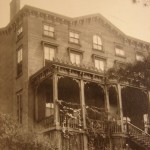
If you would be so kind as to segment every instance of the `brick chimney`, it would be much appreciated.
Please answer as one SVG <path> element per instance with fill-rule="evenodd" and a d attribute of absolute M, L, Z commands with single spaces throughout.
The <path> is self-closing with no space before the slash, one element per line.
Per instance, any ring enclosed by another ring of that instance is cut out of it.
<path fill-rule="evenodd" d="M 12 0 L 10 3 L 10 21 L 20 9 L 20 0 Z"/>

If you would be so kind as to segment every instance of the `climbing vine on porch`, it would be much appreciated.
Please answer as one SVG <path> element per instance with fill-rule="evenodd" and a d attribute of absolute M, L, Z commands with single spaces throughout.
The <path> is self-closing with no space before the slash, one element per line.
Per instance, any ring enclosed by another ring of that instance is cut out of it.
<path fill-rule="evenodd" d="M 106 148 L 109 149 L 109 142 L 110 134 L 108 126 L 110 123 L 107 119 L 108 114 L 104 111 L 104 109 L 99 108 L 92 106 L 94 107 L 85 106 L 86 112 L 86 118 L 87 128 L 85 131 L 87 135 L 88 139 L 88 144 L 89 150 L 106 149 Z M 74 103 L 70 102 L 67 102 L 60 100 L 56 102 L 58 102 L 60 110 L 60 114 L 63 115 L 63 118 L 61 122 L 62 130 L 62 134 L 64 138 L 67 141 L 71 141 L 69 140 L 73 139 L 73 141 L 77 143 L 77 137 L 81 135 L 81 133 L 79 132 L 78 133 L 70 131 L 69 128 L 69 123 L 73 123 L 71 122 L 67 122 L 73 119 L 75 124 L 78 124 L 78 128 L 80 132 L 81 130 L 83 125 L 83 121 L 81 115 L 81 110 L 79 104 Z M 70 149 L 68 148 L 64 148 L 68 150 Z M 68 146 L 71 147 L 72 147 L 72 145 Z M 72 142 L 68 143 L 71 144 Z M 76 116 L 73 115 L 77 114 L 76 115 Z M 107 134 L 106 132 L 107 130 Z"/>

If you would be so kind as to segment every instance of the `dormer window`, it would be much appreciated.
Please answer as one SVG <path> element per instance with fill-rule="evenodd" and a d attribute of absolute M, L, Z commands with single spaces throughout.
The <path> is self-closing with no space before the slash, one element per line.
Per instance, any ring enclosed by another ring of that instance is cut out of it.
<path fill-rule="evenodd" d="M 54 37 L 54 27 L 49 25 L 44 24 L 43 29 L 43 33 L 45 36 Z"/>
<path fill-rule="evenodd" d="M 136 54 L 136 60 L 139 61 L 144 61 L 144 56 L 141 54 Z"/>
<path fill-rule="evenodd" d="M 102 41 L 100 37 L 101 36 L 95 35 L 93 37 L 93 49 L 100 50 L 102 50 Z"/>
<path fill-rule="evenodd" d="M 79 44 L 79 34 L 71 31 L 70 33 L 69 31 L 69 42 L 77 44 Z"/>
<path fill-rule="evenodd" d="M 122 46 L 116 46 L 115 48 L 115 52 L 116 56 L 125 57 L 125 51 L 124 51 Z"/>

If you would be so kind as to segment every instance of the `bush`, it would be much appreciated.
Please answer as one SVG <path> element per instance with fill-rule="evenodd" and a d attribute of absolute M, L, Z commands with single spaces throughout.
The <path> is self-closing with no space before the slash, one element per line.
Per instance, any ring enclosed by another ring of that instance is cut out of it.
<path fill-rule="evenodd" d="M 11 116 L 4 114 L 0 114 L 0 149 L 5 150 L 56 150 L 56 148 L 50 144 L 50 139 L 47 137 L 37 133 L 24 131 L 22 127 L 17 123 L 15 119 L 14 120 Z"/>

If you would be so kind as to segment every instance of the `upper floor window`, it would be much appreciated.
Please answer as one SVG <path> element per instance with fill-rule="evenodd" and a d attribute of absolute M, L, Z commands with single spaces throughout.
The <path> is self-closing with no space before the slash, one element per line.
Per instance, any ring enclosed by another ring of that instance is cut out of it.
<path fill-rule="evenodd" d="M 124 57 L 125 56 L 125 52 L 121 46 L 116 46 L 115 48 L 115 52 L 116 56 L 119 56 Z"/>
<path fill-rule="evenodd" d="M 98 58 L 94 59 L 94 64 L 96 69 L 97 68 L 99 70 L 104 71 L 105 67 L 105 60 L 101 59 L 96 59 Z"/>
<path fill-rule="evenodd" d="M 55 57 L 55 50 L 56 48 L 55 47 L 47 46 L 45 44 L 44 49 L 44 59 L 46 64 L 46 61 L 53 61 L 53 60 Z"/>
<path fill-rule="evenodd" d="M 17 117 L 18 123 L 22 123 L 22 106 L 23 108 L 22 101 L 22 91 L 18 91 L 20 92 L 17 92 L 16 96 L 17 102 Z"/>
<path fill-rule="evenodd" d="M 23 58 L 22 55 L 23 51 L 22 53 L 22 48 L 20 48 L 17 52 L 17 76 L 21 74 L 22 72 L 22 62 Z"/>
<path fill-rule="evenodd" d="M 43 30 L 44 35 L 51 37 L 54 37 L 54 27 L 53 27 L 49 25 L 44 24 L 43 28 L 44 32 Z"/>
<path fill-rule="evenodd" d="M 79 44 L 79 34 L 74 32 L 69 32 L 69 41 L 73 43 Z"/>
<path fill-rule="evenodd" d="M 139 61 L 144 61 L 144 56 L 141 54 L 136 54 L 136 60 Z"/>
<path fill-rule="evenodd" d="M 17 39 L 18 41 L 21 37 L 23 31 L 23 27 L 21 25 L 17 30 Z"/>
<path fill-rule="evenodd" d="M 73 64 L 77 64 L 77 65 L 81 63 L 81 54 L 77 53 L 75 53 L 71 52 L 70 55 L 70 60 Z"/>
<path fill-rule="evenodd" d="M 102 42 L 101 38 L 97 35 L 94 35 L 93 38 L 93 49 L 100 50 L 102 50 Z"/>

